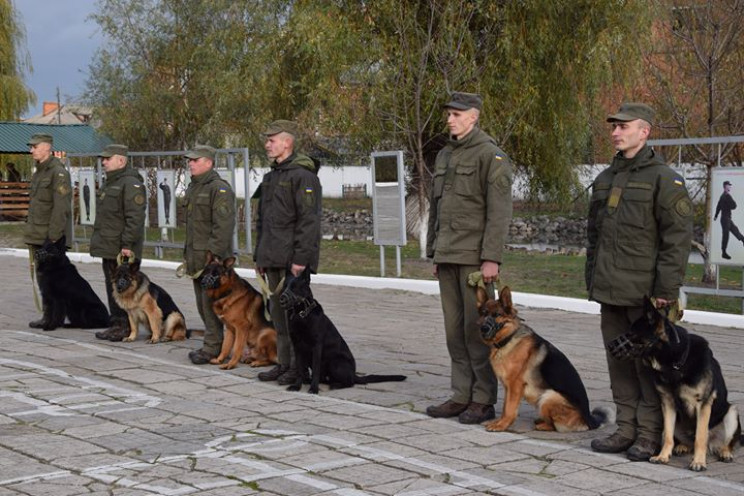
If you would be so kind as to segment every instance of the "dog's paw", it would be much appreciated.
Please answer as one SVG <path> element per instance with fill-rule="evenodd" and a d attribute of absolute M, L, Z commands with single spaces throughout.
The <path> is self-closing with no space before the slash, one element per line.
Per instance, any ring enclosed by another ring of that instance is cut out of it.
<path fill-rule="evenodd" d="M 169 342 L 173 340 L 174 339 L 168 336 L 166 336 L 162 338 L 161 337 L 160 342 Z"/>
<path fill-rule="evenodd" d="M 295 392 L 300 390 L 300 385 L 296 385 L 294 384 L 287 387 L 286 390 L 289 391 Z"/>
<path fill-rule="evenodd" d="M 509 426 L 508 422 L 503 422 L 502 419 L 498 419 L 486 423 L 485 426 L 486 430 L 490 432 L 501 432 L 506 430 Z"/>
<path fill-rule="evenodd" d="M 683 444 L 676 444 L 673 450 L 673 454 L 676 456 L 682 456 L 688 454 L 692 452 L 690 446 Z"/>
<path fill-rule="evenodd" d="M 126 337 L 121 340 L 124 342 L 133 342 L 134 340 L 135 339 L 130 337 Z"/>
<path fill-rule="evenodd" d="M 733 454 L 729 451 L 727 452 L 720 452 L 718 455 L 719 460 L 722 462 L 726 463 L 730 463 L 734 461 L 734 459 Z"/>
<path fill-rule="evenodd" d="M 308 393 L 313 394 L 317 394 L 319 393 L 319 389 L 320 388 L 311 386 L 308 391 Z"/>
<path fill-rule="evenodd" d="M 658 464 L 666 464 L 670 461 L 668 456 L 657 455 L 659 456 L 653 456 L 649 458 L 649 462 L 651 463 Z"/>
<path fill-rule="evenodd" d="M 216 357 L 209 360 L 209 363 L 212 364 L 216 365 L 221 363 L 223 361 Z"/>
<path fill-rule="evenodd" d="M 151 338 L 147 340 L 148 345 L 149 344 L 155 344 L 161 342 L 161 340 L 157 339 L 156 339 Z"/>
<path fill-rule="evenodd" d="M 689 466 L 689 469 L 696 472 L 706 471 L 707 470 L 707 466 L 705 461 L 697 461 L 693 459 Z"/>
<path fill-rule="evenodd" d="M 236 364 L 229 362 L 219 366 L 220 369 L 227 370 L 234 369 L 236 365 Z"/>

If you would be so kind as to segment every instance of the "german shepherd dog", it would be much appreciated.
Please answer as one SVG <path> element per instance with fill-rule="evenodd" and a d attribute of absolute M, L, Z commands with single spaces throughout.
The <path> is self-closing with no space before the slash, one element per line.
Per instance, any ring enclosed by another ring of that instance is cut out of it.
<path fill-rule="evenodd" d="M 288 387 L 288 391 L 299 391 L 303 382 L 310 379 L 309 393 L 315 394 L 319 393 L 319 382 L 328 383 L 331 389 L 336 389 L 352 387 L 356 384 L 366 384 L 393 381 L 403 381 L 407 377 L 403 375 L 357 375 L 355 359 L 349 347 L 335 326 L 314 297 L 310 288 L 310 269 L 306 268 L 297 278 L 288 272 L 283 292 L 280 297 L 280 305 L 287 311 L 289 332 L 295 352 L 298 372 L 298 380 Z"/>
<path fill-rule="evenodd" d="M 140 324 L 144 324 L 151 331 L 151 337 L 147 342 L 151 344 L 163 341 L 179 341 L 191 336 L 187 329 L 184 317 L 170 295 L 161 287 L 151 281 L 140 269 L 140 261 L 136 260 L 130 263 L 122 263 L 115 270 L 112 276 L 113 296 L 118 305 L 127 312 L 130 328 L 130 335 L 123 339 L 124 343 L 136 341 Z"/>
<path fill-rule="evenodd" d="M 705 339 L 673 323 L 646 297 L 644 301 L 644 315 L 631 325 L 631 331 L 608 343 L 608 350 L 617 359 L 629 359 L 642 358 L 653 370 L 655 385 L 660 395 L 664 425 L 662 449 L 658 455 L 650 458 L 651 463 L 668 463 L 671 454 L 679 455 L 689 453 L 690 447 L 694 447 L 692 460 L 688 467 L 694 471 L 706 470 L 706 452 L 715 453 L 721 461 L 732 462 L 735 445 L 741 441 L 741 427 L 737 407 L 728 402 L 726 385 L 719 365 Z"/>
<path fill-rule="evenodd" d="M 211 360 L 211 364 L 220 364 L 221 369 L 233 369 L 241 359 L 253 367 L 260 367 L 278 363 L 277 358 L 276 331 L 268 322 L 264 313 L 264 303 L 261 294 L 247 281 L 239 277 L 234 271 L 235 257 L 229 257 L 224 260 L 208 251 L 206 265 L 202 273 L 201 286 L 206 290 L 216 314 L 224 324 L 225 330 L 220 354 Z M 247 345 L 247 354 L 242 354 Z M 230 356 L 230 361 L 223 363 Z"/>
<path fill-rule="evenodd" d="M 93 290 L 88 282 L 82 277 L 66 255 L 66 245 L 64 236 L 54 243 L 48 241 L 34 251 L 34 259 L 37 269 L 38 281 L 43 303 L 43 319 L 31 323 L 31 327 L 50 331 L 62 326 L 76 328 L 106 328 L 109 323 L 109 315 L 106 307 Z M 69 319 L 69 324 L 65 324 L 65 318 Z"/>
<path fill-rule="evenodd" d="M 505 389 L 505 395 L 502 416 L 485 424 L 487 431 L 503 431 L 510 427 L 517 417 L 519 405 L 522 398 L 538 409 L 539 417 L 535 422 L 535 429 L 543 431 L 573 432 L 595 429 L 603 424 L 614 422 L 614 414 L 609 408 L 599 407 L 590 411 L 588 397 L 582 381 L 574 366 L 561 351 L 521 321 L 513 304 L 509 286 L 500 290 L 498 300 L 490 299 L 484 288 L 478 287 L 476 291 L 480 316 L 480 330 L 483 341 L 491 347 L 490 360 L 494 373 Z"/>

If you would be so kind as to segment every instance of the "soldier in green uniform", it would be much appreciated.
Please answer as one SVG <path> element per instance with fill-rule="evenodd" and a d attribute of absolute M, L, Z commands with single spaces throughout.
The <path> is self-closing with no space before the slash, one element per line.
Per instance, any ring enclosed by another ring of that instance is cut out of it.
<path fill-rule="evenodd" d="M 116 269 L 118 256 L 126 257 L 132 262 L 136 259 L 141 259 L 144 240 L 144 230 L 146 202 L 146 192 L 141 175 L 127 163 L 128 147 L 120 144 L 107 145 L 100 155 L 106 176 L 105 184 L 99 191 L 96 202 L 96 217 L 90 244 L 90 255 L 101 258 L 110 315 L 110 326 L 107 330 L 96 332 L 95 336 L 99 339 L 106 339 L 112 341 L 120 341 L 130 334 L 127 314 L 116 302 L 113 296 L 112 275 Z"/>
<path fill-rule="evenodd" d="M 494 139 L 481 130 L 478 124 L 483 99 L 477 94 L 455 92 L 445 106 L 450 137 L 448 144 L 437 155 L 431 192 L 426 255 L 434 260 L 434 275 L 439 279 L 447 346 L 451 359 L 451 398 L 442 404 L 428 407 L 426 413 L 433 417 L 457 417 L 461 423 L 476 424 L 495 417 L 494 406 L 497 396 L 497 382 L 489 361 L 489 349 L 480 338 L 475 290 L 467 284 L 468 274 L 480 270 L 487 285 L 498 280 L 503 248 L 512 214 L 512 168 L 509 158 L 497 145 Z M 489 285 L 492 297 L 493 288 Z"/>
<path fill-rule="evenodd" d="M 64 236 L 68 247 L 72 240 L 71 199 L 72 191 L 69 173 L 59 159 L 52 155 L 53 137 L 48 134 L 33 134 L 28 143 L 32 157 L 36 163 L 36 168 L 31 179 L 30 202 L 24 234 L 24 242 L 30 246 L 32 250 L 40 247 L 46 243 L 54 243 Z M 44 322 L 48 320 L 49 306 L 43 301 L 44 318 L 29 323 L 30 328 L 42 328 Z M 39 272 L 39 278 L 44 278 L 43 274 Z"/>
<path fill-rule="evenodd" d="M 322 192 L 315 165 L 311 158 L 293 151 L 298 131 L 296 123 L 285 120 L 278 120 L 270 124 L 264 134 L 267 156 L 273 160 L 270 172 L 265 175 L 260 186 L 260 201 L 258 210 L 256 246 L 254 252 L 255 268 L 261 277 L 266 276 L 271 289 L 270 306 L 272 322 L 277 331 L 277 343 L 278 365 L 272 369 L 258 375 L 259 380 L 266 381 L 277 380 L 280 385 L 294 384 L 297 375 L 295 360 L 288 329 L 286 313 L 279 304 L 280 283 L 289 268 L 296 277 L 308 266 L 314 274 L 318 268 L 321 232 L 321 204 Z"/>
<path fill-rule="evenodd" d="M 231 186 L 214 170 L 215 148 L 201 144 L 185 154 L 190 168 L 191 181 L 185 195 L 186 217 L 186 237 L 184 253 L 186 272 L 192 277 L 198 311 L 205 326 L 205 332 L 202 348 L 188 353 L 193 364 L 205 364 L 220 353 L 223 337 L 223 325 L 213 310 L 211 301 L 201 284 L 199 275 L 206 264 L 207 250 L 224 259 L 233 255 L 232 239 L 235 228 L 235 196 Z"/>
<path fill-rule="evenodd" d="M 676 300 L 683 281 L 691 245 L 693 216 L 692 205 L 683 178 L 666 165 L 662 157 L 646 144 L 654 118 L 653 109 L 641 103 L 624 103 L 616 114 L 609 116 L 607 121 L 612 123 L 612 143 L 617 152 L 611 166 L 598 175 L 592 185 L 592 194 L 588 219 L 586 277 L 589 299 L 601 303 L 601 332 L 605 344 L 628 331 L 631 324 L 641 316 L 644 294 L 656 298 L 657 307 L 667 306 Z M 606 353 L 613 397 L 617 410 L 617 431 L 608 437 L 594 439 L 590 445 L 595 451 L 613 453 L 627 451 L 627 457 L 634 461 L 647 460 L 659 450 L 662 425 L 660 404 L 650 371 L 640 360 L 620 361 Z"/>

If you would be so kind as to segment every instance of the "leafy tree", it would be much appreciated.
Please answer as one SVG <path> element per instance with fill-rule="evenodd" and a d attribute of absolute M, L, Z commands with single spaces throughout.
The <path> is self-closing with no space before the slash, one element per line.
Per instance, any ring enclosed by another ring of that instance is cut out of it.
<path fill-rule="evenodd" d="M 25 33 L 22 25 L 18 19 L 11 0 L 0 0 L 0 120 L 17 120 L 36 100 L 34 93 L 25 85 L 23 79 L 26 71 L 31 72 L 32 68 L 28 55 L 25 49 Z"/>
<path fill-rule="evenodd" d="M 647 57 L 653 78 L 656 102 L 663 120 L 662 127 L 667 136 L 689 138 L 709 137 L 744 134 L 744 88 L 741 83 L 744 73 L 744 5 L 741 0 L 658 0 L 654 3 L 658 22 L 656 33 L 657 39 Z M 720 146 L 696 145 L 685 148 L 684 161 L 706 165 L 705 197 L 706 213 L 711 210 L 711 169 L 718 165 L 720 152 L 721 163 L 742 166 L 741 144 L 724 144 Z M 704 280 L 709 282 L 715 280 L 715 268 L 706 257 L 706 267 Z M 706 215 L 706 244 L 709 248 L 712 227 Z"/>

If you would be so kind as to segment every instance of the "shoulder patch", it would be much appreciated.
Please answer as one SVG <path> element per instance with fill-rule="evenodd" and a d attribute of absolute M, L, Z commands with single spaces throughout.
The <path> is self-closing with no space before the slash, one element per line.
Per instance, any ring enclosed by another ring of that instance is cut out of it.
<path fill-rule="evenodd" d="M 62 184 L 57 187 L 57 192 L 61 195 L 66 195 L 70 192 L 70 188 L 69 186 L 65 184 Z"/>
<path fill-rule="evenodd" d="M 689 217 L 692 213 L 693 209 L 691 201 L 687 198 L 682 198 L 677 201 L 675 205 L 675 209 L 678 214 L 683 217 Z"/>
<path fill-rule="evenodd" d="M 500 154 L 495 154 L 494 158 L 497 160 L 503 160 L 503 156 L 499 155 Z"/>
<path fill-rule="evenodd" d="M 497 187 L 501 190 L 503 191 L 507 191 L 511 189 L 512 184 L 510 179 L 508 175 L 504 174 L 501 174 L 498 178 L 496 182 Z"/>
<path fill-rule="evenodd" d="M 137 205 L 143 205 L 145 201 L 144 195 L 142 194 L 137 194 L 134 198 L 134 203 Z"/>

